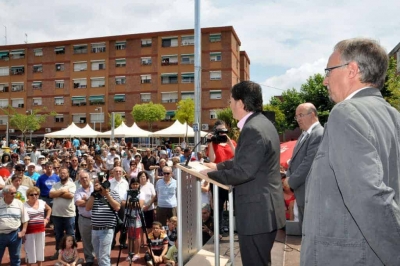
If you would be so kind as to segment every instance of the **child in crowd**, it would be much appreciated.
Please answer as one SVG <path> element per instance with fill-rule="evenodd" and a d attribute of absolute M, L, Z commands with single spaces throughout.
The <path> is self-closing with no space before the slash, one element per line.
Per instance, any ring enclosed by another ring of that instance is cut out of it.
<path fill-rule="evenodd" d="M 174 245 L 169 248 L 167 253 L 163 258 L 164 263 L 166 263 L 166 266 L 173 266 L 177 265 L 178 261 L 178 241 L 176 238 L 175 243 L 175 245 Z"/>
<path fill-rule="evenodd" d="M 153 224 L 152 231 L 148 236 L 151 242 L 151 245 L 152 253 L 150 257 L 150 250 L 146 253 L 145 258 L 147 265 L 148 266 L 153 266 L 152 258 L 153 258 L 156 265 L 160 263 L 163 263 L 163 259 L 164 255 L 166 255 L 168 248 L 168 239 L 166 233 L 163 232 L 161 223 L 157 221 L 156 220 Z"/>
<path fill-rule="evenodd" d="M 62 238 L 61 243 L 61 249 L 59 253 L 58 260 L 55 265 L 56 266 L 62 266 L 66 265 L 75 266 L 82 266 L 84 262 L 83 258 L 79 258 L 79 254 L 77 248 L 77 243 L 72 235 L 66 235 Z"/>
<path fill-rule="evenodd" d="M 177 217 L 175 216 L 170 217 L 172 218 L 167 219 L 167 226 L 164 226 L 163 228 L 167 236 L 168 240 L 168 248 L 169 248 L 174 245 L 174 243 L 177 238 Z"/>
<path fill-rule="evenodd" d="M 126 209 L 131 211 L 130 215 L 128 212 L 129 221 L 128 234 L 128 241 L 129 239 L 128 245 L 129 253 L 133 252 L 134 256 L 131 258 L 129 254 L 126 261 L 130 261 L 134 262 L 140 258 L 140 254 L 141 230 L 142 224 L 138 210 L 136 209 L 137 207 L 136 203 L 139 202 L 140 206 L 143 205 L 144 201 L 140 199 L 140 193 L 137 199 L 131 199 L 130 195 L 128 199 L 129 208 Z M 130 189 L 134 191 L 138 191 L 140 186 L 139 180 L 136 176 L 130 180 Z"/>

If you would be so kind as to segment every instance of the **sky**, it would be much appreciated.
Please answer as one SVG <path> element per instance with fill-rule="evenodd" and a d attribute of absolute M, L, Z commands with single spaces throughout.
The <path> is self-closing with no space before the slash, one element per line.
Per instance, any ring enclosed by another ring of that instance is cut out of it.
<path fill-rule="evenodd" d="M 264 103 L 268 103 L 272 96 L 279 95 L 285 90 L 292 88 L 299 89 L 311 75 L 323 72 L 334 45 L 341 40 L 356 37 L 376 38 L 389 53 L 400 41 L 400 0 L 365 1 L 322 0 L 200 0 L 200 27 L 233 26 L 241 42 L 241 49 L 246 51 L 250 59 L 250 79 L 262 85 Z M 7 44 L 19 44 L 26 41 L 30 43 L 129 34 L 194 28 L 194 0 L 120 0 L 116 1 L 96 0 L 79 1 L 75 0 L 62 1 L 58 0 L 0 0 L 0 46 L 5 44 L 5 31 L 7 31 Z"/>

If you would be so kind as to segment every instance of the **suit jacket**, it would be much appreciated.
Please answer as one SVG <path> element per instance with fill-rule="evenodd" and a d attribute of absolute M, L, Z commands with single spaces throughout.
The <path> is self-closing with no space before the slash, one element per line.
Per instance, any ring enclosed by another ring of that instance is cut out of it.
<path fill-rule="evenodd" d="M 400 114 L 383 99 L 379 90 L 368 88 L 355 94 L 353 98 L 337 104 L 331 111 L 320 146 L 314 160 L 306 185 L 306 196 L 301 255 L 301 265 L 307 266 L 314 265 L 369 265 L 373 266 L 386 265 L 400 265 L 400 210 L 399 206 L 400 192 Z"/>
<path fill-rule="evenodd" d="M 312 130 L 310 134 L 307 134 L 304 140 L 296 146 L 291 159 L 289 163 L 289 167 L 286 175 L 290 178 L 288 181 L 289 185 L 294 191 L 296 197 L 296 201 L 298 206 L 303 207 L 305 199 L 305 189 L 306 177 L 307 177 L 322 138 L 324 128 L 318 123 Z"/>
<path fill-rule="evenodd" d="M 242 129 L 238 140 L 234 159 L 217 164 L 218 171 L 209 172 L 208 175 L 211 179 L 215 180 L 223 184 L 235 186 L 235 209 L 237 230 L 239 234 L 246 235 L 252 235 L 271 232 L 277 229 L 282 228 L 285 224 L 285 210 L 282 186 L 281 182 L 279 161 L 280 157 L 280 151 L 279 138 L 276 130 L 272 123 L 261 113 L 254 113 L 247 120 Z"/>

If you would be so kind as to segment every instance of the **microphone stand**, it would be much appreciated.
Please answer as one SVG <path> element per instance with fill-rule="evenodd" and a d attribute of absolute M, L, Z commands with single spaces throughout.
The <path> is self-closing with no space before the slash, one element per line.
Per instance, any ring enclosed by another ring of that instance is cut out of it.
<path fill-rule="evenodd" d="M 181 163 L 180 165 L 185 167 L 186 168 L 191 169 L 192 167 L 188 165 L 191 158 L 191 153 L 190 155 L 187 159 L 185 163 Z M 194 151 L 199 144 L 203 143 L 203 141 L 207 138 L 205 137 L 201 138 L 200 137 L 200 141 L 193 147 L 192 153 Z"/>

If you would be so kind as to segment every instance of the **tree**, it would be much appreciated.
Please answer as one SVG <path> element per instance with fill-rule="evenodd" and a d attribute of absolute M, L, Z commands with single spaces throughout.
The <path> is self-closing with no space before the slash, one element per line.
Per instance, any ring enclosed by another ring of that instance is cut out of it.
<path fill-rule="evenodd" d="M 269 104 L 267 104 L 263 106 L 263 110 L 266 111 L 271 111 L 275 113 L 275 126 L 279 134 L 282 134 L 285 130 L 287 126 L 286 125 L 286 118 L 284 114 L 278 106 L 276 106 Z"/>
<path fill-rule="evenodd" d="M 135 121 L 140 122 L 144 121 L 148 123 L 149 129 L 151 132 L 153 123 L 161 120 L 165 118 L 166 112 L 165 108 L 163 105 L 159 104 L 154 104 L 151 102 L 148 103 L 140 104 L 135 105 L 132 110 L 131 114 L 134 120 Z"/>
<path fill-rule="evenodd" d="M 296 121 L 294 120 L 295 112 L 296 109 L 299 104 L 304 102 L 299 92 L 293 88 L 287 90 L 283 92 L 279 100 L 274 97 L 272 98 L 270 102 L 271 105 L 279 108 L 285 116 L 286 124 L 287 129 L 294 129 L 298 126 L 297 125 Z"/>
<path fill-rule="evenodd" d="M 122 123 L 123 122 L 125 122 L 125 120 L 120 113 L 114 113 L 114 126 L 115 128 L 119 127 Z M 112 126 L 112 114 L 108 113 L 109 119 L 109 125 Z"/>
<path fill-rule="evenodd" d="M 43 124 L 48 116 L 55 116 L 56 112 L 53 111 L 49 113 L 41 113 L 47 110 L 47 108 L 37 109 L 33 110 L 27 114 L 21 114 L 16 111 L 12 106 L 8 106 L 7 109 L 2 109 L 9 118 L 10 126 L 20 130 L 24 140 L 26 140 L 26 133 L 31 131 L 33 132 L 41 128 L 41 124 Z"/>
<path fill-rule="evenodd" d="M 395 108 L 400 111 L 400 77 L 397 73 L 397 63 L 396 61 L 392 56 L 389 61 L 389 65 L 388 67 L 385 85 L 383 89 L 382 88 L 382 93 L 386 101 L 390 104 Z"/>
<path fill-rule="evenodd" d="M 186 134 L 185 138 L 187 137 L 188 125 L 193 123 L 194 122 L 194 118 L 195 106 L 193 99 L 189 98 L 182 100 L 177 103 L 177 110 L 175 114 L 174 120 L 178 120 L 182 124 L 186 122 L 187 123 L 186 128 Z M 189 141 L 186 139 L 186 143 L 187 142 Z"/>
<path fill-rule="evenodd" d="M 229 108 L 222 109 L 217 111 L 216 114 L 218 119 L 225 122 L 226 126 L 229 130 L 228 134 L 231 139 L 237 140 L 239 136 L 239 132 L 240 133 L 237 127 L 237 120 L 233 118 L 233 114 L 231 109 L 228 107 Z"/>

